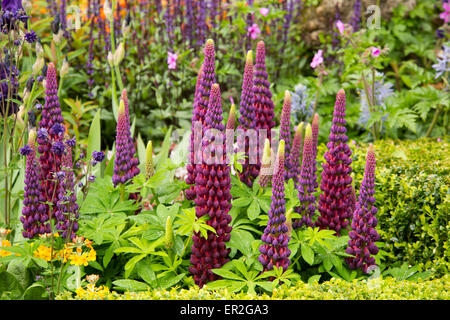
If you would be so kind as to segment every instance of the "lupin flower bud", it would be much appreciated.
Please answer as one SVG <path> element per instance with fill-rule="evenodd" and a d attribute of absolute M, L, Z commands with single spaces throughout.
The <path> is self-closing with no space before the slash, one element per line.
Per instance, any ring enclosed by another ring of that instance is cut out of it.
<path fill-rule="evenodd" d="M 40 58 L 44 56 L 44 51 L 41 43 L 39 39 L 37 42 L 36 40 L 35 49 L 36 55 L 39 59 Z"/>
<path fill-rule="evenodd" d="M 146 148 L 145 168 L 145 176 L 147 180 L 151 178 L 152 177 L 154 173 L 153 158 L 152 141 L 149 141 Z"/>
<path fill-rule="evenodd" d="M 113 14 L 112 9 L 110 5 L 108 0 L 105 0 L 104 3 L 103 8 L 103 12 L 107 20 L 110 21 L 113 19 Z"/>
<path fill-rule="evenodd" d="M 229 116 L 227 122 L 226 129 L 233 130 L 235 129 L 236 121 L 236 119 L 235 104 L 232 104 L 230 108 L 230 111 Z"/>
<path fill-rule="evenodd" d="M 375 260 L 373 256 L 378 253 L 378 248 L 374 243 L 379 240 L 379 235 L 375 229 L 378 220 L 374 217 L 378 209 L 374 206 L 375 200 L 374 196 L 375 192 L 375 155 L 373 145 L 370 144 L 367 154 L 365 170 L 363 180 L 361 184 L 359 198 L 354 212 L 351 226 L 352 230 L 348 233 L 350 238 L 346 253 L 356 256 L 345 258 L 351 269 L 361 268 L 364 273 L 367 273 L 370 266 L 375 265 Z"/>
<path fill-rule="evenodd" d="M 304 144 L 303 149 L 303 157 L 300 176 L 297 187 L 300 204 L 295 210 L 298 213 L 303 217 L 300 219 L 296 219 L 293 224 L 294 229 L 304 225 L 309 226 L 313 226 L 311 219 L 314 216 L 316 207 L 315 203 L 316 199 L 314 195 L 315 191 L 315 186 L 313 174 L 313 167 L 314 163 L 313 154 L 313 142 L 311 125 L 308 123 L 306 127 Z"/>
<path fill-rule="evenodd" d="M 295 186 L 297 187 L 298 182 L 301 171 L 300 161 L 302 157 L 303 139 L 303 121 L 297 126 L 292 145 L 291 152 L 288 157 L 287 166 L 286 164 L 287 172 L 287 180 L 293 179 Z"/>
<path fill-rule="evenodd" d="M 111 51 L 109 51 L 107 57 L 108 64 L 112 67 L 114 66 L 114 57 Z"/>
<path fill-rule="evenodd" d="M 32 67 L 32 73 L 34 76 L 38 75 L 38 74 L 42 69 L 44 65 L 44 58 L 38 56 L 35 62 Z"/>
<path fill-rule="evenodd" d="M 125 55 L 124 43 L 122 42 L 120 42 L 114 54 L 113 59 L 113 64 L 114 66 L 118 66 L 122 61 Z"/>
<path fill-rule="evenodd" d="M 41 189 L 40 176 L 39 168 L 36 159 L 35 145 L 36 139 L 36 130 L 31 130 L 29 134 L 27 152 L 22 154 L 26 154 L 26 159 L 24 196 L 22 214 L 20 220 L 23 225 L 23 230 L 22 234 L 24 238 L 32 239 L 34 237 L 38 234 L 42 234 L 50 232 L 50 224 L 47 222 L 49 219 L 47 206 L 42 203 L 45 201 L 44 194 Z"/>
<path fill-rule="evenodd" d="M 215 229 L 216 233 L 207 231 L 207 239 L 203 238 L 199 232 L 195 232 L 192 238 L 193 240 L 191 259 L 191 266 L 189 270 L 193 277 L 196 284 L 201 287 L 207 282 L 218 279 L 218 276 L 210 270 L 214 268 L 219 268 L 229 261 L 228 256 L 230 249 L 227 249 L 225 243 L 230 240 L 230 233 L 232 229 L 230 225 L 231 217 L 228 213 L 231 208 L 231 195 L 230 191 L 231 187 L 230 167 L 225 161 L 225 150 L 223 150 L 223 158 L 219 160 L 219 154 L 212 154 L 216 161 L 211 164 L 207 163 L 208 159 L 203 158 L 203 163 L 196 165 L 195 198 L 195 208 L 197 219 L 207 214 L 210 218 L 206 223 Z M 219 139 L 220 134 L 224 135 L 224 126 L 222 123 L 222 112 L 220 88 L 218 84 L 214 84 L 211 89 L 208 108 L 205 117 L 205 132 L 212 131 L 209 129 L 215 129 L 216 133 L 213 137 L 207 135 L 202 142 L 206 143 L 210 142 L 214 139 Z"/>
<path fill-rule="evenodd" d="M 255 111 L 253 101 L 254 97 L 253 88 L 253 57 L 251 49 L 247 54 L 242 86 L 240 105 L 240 116 L 238 120 L 239 122 L 238 128 L 245 132 L 255 129 Z M 245 136 L 238 136 L 238 142 L 239 150 L 245 150 L 245 161 L 242 165 L 242 172 L 239 173 L 240 180 L 250 187 L 252 186 L 254 179 L 258 176 L 260 164 L 256 163 L 251 163 L 250 158 L 257 150 L 257 145 L 251 145 L 253 143 L 246 134 Z"/>
<path fill-rule="evenodd" d="M 286 271 L 290 263 L 289 257 L 291 252 L 288 246 L 289 241 L 288 228 L 286 224 L 285 209 L 285 194 L 284 190 L 285 172 L 285 155 L 284 151 L 285 147 L 285 141 L 280 140 L 277 156 L 277 166 L 272 181 L 272 188 L 271 207 L 268 213 L 269 217 L 268 223 L 261 238 L 264 244 L 260 246 L 259 250 L 261 254 L 258 259 L 265 271 L 271 270 L 275 267 L 282 267 L 285 272 Z"/>
<path fill-rule="evenodd" d="M 171 218 L 169 215 L 166 220 L 165 231 L 164 242 L 166 249 L 170 249 L 172 248 L 174 244 L 174 240 L 173 229 Z"/>
<path fill-rule="evenodd" d="M 268 80 L 268 76 L 265 63 L 265 46 L 263 41 L 259 41 L 257 45 L 254 69 L 253 85 L 255 116 L 255 128 L 258 130 L 266 130 L 268 139 L 271 141 L 271 130 L 275 125 L 274 105 L 272 99 L 272 94 L 270 88 L 270 83 Z"/>
<path fill-rule="evenodd" d="M 313 118 L 312 125 L 312 130 L 313 150 L 313 179 L 315 184 L 314 187 L 316 189 L 318 188 L 317 169 L 316 159 L 317 157 L 318 137 L 319 127 L 319 115 L 316 113 Z"/>
<path fill-rule="evenodd" d="M 322 192 L 319 199 L 319 209 L 320 215 L 315 224 L 321 229 L 326 229 L 335 230 L 337 235 L 340 235 L 340 230 L 345 229 L 349 223 L 349 219 L 351 216 L 351 187 L 352 179 L 350 175 L 352 170 L 351 166 L 352 160 L 351 156 L 352 152 L 347 144 L 348 139 L 345 126 L 346 122 L 345 117 L 345 94 L 344 90 L 340 90 L 337 95 L 333 116 L 333 121 L 327 146 L 328 150 L 324 156 L 326 163 L 323 164 L 322 178 L 320 188 Z"/>
<path fill-rule="evenodd" d="M 270 183 L 272 178 L 273 172 L 273 168 L 274 160 L 272 155 L 271 152 L 270 139 L 266 138 L 264 146 L 263 156 L 262 160 L 261 167 L 259 174 L 259 183 L 261 187 L 265 187 L 269 186 Z"/>
<path fill-rule="evenodd" d="M 280 123 L 280 139 L 285 141 L 285 145 L 286 147 L 285 151 L 286 157 L 289 157 L 290 152 L 291 140 L 291 124 L 290 120 L 291 116 L 291 96 L 290 92 L 287 90 L 285 91 L 284 100 Z"/>
<path fill-rule="evenodd" d="M 113 177 L 112 178 L 114 186 L 125 183 L 130 180 L 138 174 L 139 174 L 139 167 L 138 169 L 139 160 L 135 156 L 135 149 L 131 135 L 130 128 L 129 116 L 127 107 L 128 103 L 126 91 L 124 90 L 120 101 L 118 115 L 118 119 L 116 133 L 116 155 L 114 161 Z"/>
<path fill-rule="evenodd" d="M 66 56 L 63 61 L 63 63 L 60 70 L 60 77 L 61 79 L 65 77 L 64 76 L 69 72 L 69 64 Z"/>

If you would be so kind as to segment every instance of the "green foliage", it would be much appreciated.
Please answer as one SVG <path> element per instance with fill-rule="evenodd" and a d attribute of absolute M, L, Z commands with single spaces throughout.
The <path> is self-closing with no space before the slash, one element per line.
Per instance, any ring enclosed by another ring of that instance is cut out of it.
<path fill-rule="evenodd" d="M 225 288 L 212 290 L 206 285 L 203 289 L 191 288 L 187 290 L 174 287 L 169 290 L 148 290 L 144 292 L 127 292 L 120 294 L 113 292 L 107 295 L 102 299 L 114 300 L 224 300 L 320 300 L 449 300 L 450 276 L 446 275 L 439 279 L 429 280 L 418 279 L 416 282 L 396 279 L 390 277 L 384 278 L 380 277 L 375 279 L 346 281 L 339 279 L 334 279 L 321 283 L 314 282 L 310 283 L 298 282 L 294 285 L 285 284 L 277 287 L 269 294 L 234 293 Z M 63 300 L 72 299 L 79 299 L 79 297 L 74 297 L 68 292 L 59 296 L 57 298 Z"/>

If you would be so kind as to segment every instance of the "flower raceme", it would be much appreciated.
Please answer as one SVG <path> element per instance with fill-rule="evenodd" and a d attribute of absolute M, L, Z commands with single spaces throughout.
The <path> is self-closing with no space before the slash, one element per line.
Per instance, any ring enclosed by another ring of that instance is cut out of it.
<path fill-rule="evenodd" d="M 289 257 L 291 252 L 288 246 L 289 241 L 288 228 L 286 224 L 285 209 L 285 194 L 284 190 L 285 172 L 284 164 L 285 160 L 285 154 L 284 152 L 285 144 L 284 140 L 280 140 L 277 156 L 276 166 L 272 181 L 272 189 L 271 206 L 269 212 L 268 211 L 269 219 L 267 225 L 261 238 L 263 242 L 259 249 L 261 254 L 258 259 L 265 271 L 268 270 L 272 270 L 274 266 L 281 267 L 286 271 L 290 263 Z"/>
<path fill-rule="evenodd" d="M 229 260 L 228 256 L 230 249 L 227 249 L 225 243 L 230 240 L 230 233 L 232 229 L 230 225 L 231 217 L 228 213 L 231 208 L 231 195 L 230 191 L 231 187 L 230 167 L 222 159 L 221 164 L 214 163 L 214 159 L 226 157 L 224 145 L 220 145 L 206 152 L 203 163 L 195 166 L 196 173 L 195 188 L 195 207 L 197 219 L 208 214 L 209 218 L 207 224 L 214 228 L 215 233 L 208 231 L 207 235 L 207 239 L 203 238 L 199 232 L 194 233 L 191 258 L 191 266 L 189 270 L 193 276 L 195 283 L 201 287 L 206 283 L 215 280 L 219 277 L 213 273 L 210 269 L 222 267 Z M 222 122 L 222 112 L 220 88 L 218 84 L 214 84 L 211 89 L 209 100 L 208 110 L 205 116 L 205 129 L 213 129 L 221 133 L 221 139 L 224 138 L 225 128 Z M 202 138 L 204 145 L 209 145 L 208 139 L 215 140 L 218 136 L 207 136 Z"/>
<path fill-rule="evenodd" d="M 294 210 L 302 216 L 302 218 L 293 221 L 293 227 L 296 228 L 303 226 L 313 226 L 311 218 L 314 216 L 316 207 L 316 197 L 314 196 L 315 190 L 315 183 L 313 166 L 315 165 L 314 156 L 314 149 L 311 125 L 308 123 L 306 127 L 305 135 L 305 139 L 303 147 L 303 158 L 297 188 L 300 205 Z"/>
<path fill-rule="evenodd" d="M 375 229 L 377 225 L 377 220 L 375 216 L 377 209 L 374 205 L 375 201 L 374 195 L 375 193 L 375 152 L 372 144 L 370 144 L 367 153 L 365 170 L 363 180 L 361 184 L 359 198 L 356 204 L 356 208 L 353 214 L 353 219 L 351 225 L 352 230 L 348 233 L 350 238 L 346 252 L 355 256 L 346 258 L 347 263 L 351 269 L 361 268 L 365 274 L 371 266 L 375 265 L 375 260 L 373 256 L 378 253 L 378 248 L 374 243 L 379 240 L 379 235 Z"/>
<path fill-rule="evenodd" d="M 288 162 L 286 167 L 288 168 L 286 180 L 293 179 L 295 186 L 297 186 L 299 177 L 301 171 L 300 160 L 302 156 L 303 138 L 303 121 L 297 126 L 292 145 L 291 152 L 288 157 L 287 162 Z"/>
<path fill-rule="evenodd" d="M 128 105 L 126 94 L 124 90 L 119 106 L 117 127 L 116 132 L 116 155 L 114 161 L 114 171 L 112 179 L 115 187 L 120 184 L 124 184 L 138 174 L 139 174 L 139 167 L 138 169 L 139 160 L 134 156 L 135 152 L 135 148 L 131 137 L 128 108 L 125 107 Z"/>
<path fill-rule="evenodd" d="M 351 216 L 351 188 L 352 178 L 349 176 L 352 170 L 351 166 L 352 160 L 351 156 L 352 152 L 347 144 L 348 139 L 345 126 L 346 122 L 345 117 L 345 94 L 344 90 L 340 90 L 337 95 L 334 109 L 332 126 L 327 146 L 328 150 L 324 156 L 326 163 L 323 164 L 322 178 L 320 188 L 322 192 L 319 199 L 319 209 L 320 215 L 315 224 L 321 229 L 327 229 L 334 230 L 338 236 L 341 230 L 346 228 L 349 223 L 349 219 Z"/>

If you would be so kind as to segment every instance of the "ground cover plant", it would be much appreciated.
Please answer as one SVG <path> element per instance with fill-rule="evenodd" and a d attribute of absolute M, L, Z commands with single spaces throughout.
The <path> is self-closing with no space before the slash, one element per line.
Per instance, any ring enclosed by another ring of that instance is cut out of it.
<path fill-rule="evenodd" d="M 0 298 L 6 300 L 59 299 L 449 299 L 449 240 L 450 218 L 448 114 L 449 108 L 449 3 L 444 1 L 397 4 L 385 10 L 379 2 L 372 17 L 366 1 L 353 1 L 351 6 L 341 1 L 114 1 L 2 1 L 0 15 L 1 135 L 0 148 Z M 319 29 L 306 35 L 310 27 Z"/>

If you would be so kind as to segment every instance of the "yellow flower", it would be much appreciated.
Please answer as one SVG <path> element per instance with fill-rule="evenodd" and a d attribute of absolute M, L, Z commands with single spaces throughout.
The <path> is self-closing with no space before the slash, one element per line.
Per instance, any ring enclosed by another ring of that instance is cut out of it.
<path fill-rule="evenodd" d="M 40 245 L 36 251 L 34 251 L 34 256 L 38 258 L 41 258 L 47 261 L 51 261 L 52 260 L 51 253 L 52 249 L 43 245 Z M 53 259 L 56 255 L 56 252 L 53 253 Z"/>
<path fill-rule="evenodd" d="M 1 243 L 0 248 L 3 247 L 11 247 L 11 245 L 10 241 L 6 240 L 1 240 L 0 245 Z M 5 257 L 11 255 L 12 253 L 8 251 L 0 249 L 0 257 Z"/>
<path fill-rule="evenodd" d="M 72 254 L 68 257 L 70 261 L 70 264 L 75 265 L 81 266 L 82 265 L 87 266 L 88 264 L 88 258 L 86 253 L 81 254 L 83 255 L 76 254 Z"/>

